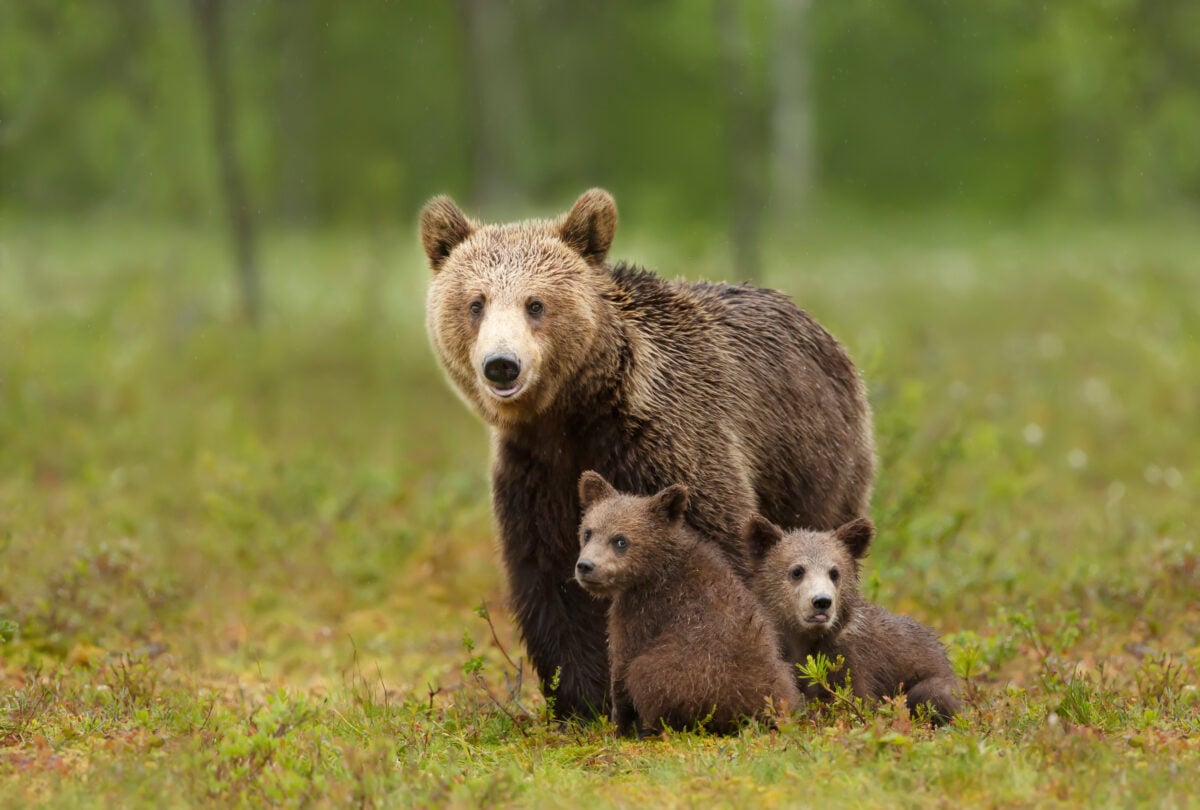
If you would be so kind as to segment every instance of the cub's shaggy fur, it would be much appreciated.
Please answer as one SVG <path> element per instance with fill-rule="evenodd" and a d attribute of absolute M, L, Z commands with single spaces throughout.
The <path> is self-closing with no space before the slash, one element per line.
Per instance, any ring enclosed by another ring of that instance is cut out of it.
<path fill-rule="evenodd" d="M 658 731 L 665 727 L 680 729 L 702 726 L 719 733 L 731 733 L 742 720 L 795 706 L 800 698 L 789 668 L 782 660 L 775 636 L 759 604 L 716 547 L 682 522 L 689 500 L 687 487 L 675 484 L 647 498 L 620 494 L 599 475 L 589 471 L 580 478 L 580 498 L 585 510 L 580 530 L 581 547 L 575 579 L 590 594 L 610 597 L 608 629 L 611 663 L 612 720 L 623 730 Z"/>
<path fill-rule="evenodd" d="M 421 214 L 421 237 L 433 274 L 427 301 L 427 326 L 436 355 L 459 393 L 491 427 L 493 440 L 493 503 L 517 621 L 545 691 L 556 682 L 555 709 L 565 715 L 603 710 L 608 678 L 604 601 L 591 598 L 572 580 L 579 512 L 576 484 L 582 471 L 595 468 L 622 490 L 646 495 L 680 481 L 694 492 L 684 520 L 717 543 L 735 569 L 744 566 L 739 531 L 754 510 L 780 523 L 830 529 L 867 511 L 874 463 L 870 413 L 856 369 L 838 342 L 783 294 L 750 286 L 666 281 L 639 268 L 605 263 L 616 225 L 616 205 L 606 192 L 594 189 L 581 196 L 568 214 L 558 220 L 487 226 L 470 220 L 446 197 L 434 198 Z"/>
<path fill-rule="evenodd" d="M 841 654 L 847 666 L 834 675 L 834 683 L 844 684 L 847 667 L 855 696 L 877 698 L 905 693 L 909 710 L 928 704 L 934 723 L 945 723 L 960 710 L 959 682 L 935 633 L 908 617 L 896 616 L 862 598 L 859 591 L 860 561 L 866 554 L 875 531 L 869 519 L 857 519 L 831 532 L 801 530 L 786 532 L 758 515 L 748 522 L 744 536 L 755 571 L 750 583 L 776 626 L 786 660 L 798 664 L 821 652 L 832 661 Z M 809 686 L 805 691 L 809 697 L 823 697 L 818 686 Z"/>

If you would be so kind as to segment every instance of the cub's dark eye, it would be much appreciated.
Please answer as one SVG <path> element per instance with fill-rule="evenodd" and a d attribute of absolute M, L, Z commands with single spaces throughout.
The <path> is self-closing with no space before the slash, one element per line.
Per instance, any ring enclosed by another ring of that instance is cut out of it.
<path fill-rule="evenodd" d="M 591 540 L 592 535 L 592 531 L 589 529 L 585 529 L 582 533 L 582 541 L 585 543 Z"/>
<path fill-rule="evenodd" d="M 615 535 L 611 541 L 613 546 L 619 551 L 623 551 L 628 548 L 629 542 L 626 536 L 622 535 Z"/>
<path fill-rule="evenodd" d="M 470 315 L 477 316 L 482 314 L 484 307 L 482 300 L 475 300 L 470 303 L 469 308 Z"/>
<path fill-rule="evenodd" d="M 837 582 L 840 575 L 838 569 L 832 568 L 829 573 L 830 578 L 833 582 Z"/>
<path fill-rule="evenodd" d="M 544 304 L 539 300 L 531 300 L 527 305 L 527 311 L 529 315 L 536 317 L 541 316 L 544 312 Z"/>
<path fill-rule="evenodd" d="M 805 567 L 797 565 L 792 568 L 789 573 L 790 578 L 794 581 L 799 581 L 805 576 Z"/>

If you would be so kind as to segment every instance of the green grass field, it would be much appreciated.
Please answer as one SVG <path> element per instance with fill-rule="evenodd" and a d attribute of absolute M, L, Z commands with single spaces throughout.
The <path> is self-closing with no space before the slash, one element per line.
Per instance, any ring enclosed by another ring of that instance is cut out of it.
<path fill-rule="evenodd" d="M 549 721 L 507 611 L 488 505 L 486 432 L 440 377 L 423 335 L 424 266 L 408 232 L 270 236 L 263 248 L 270 317 L 257 335 L 233 321 L 223 242 L 211 235 L 122 223 L 0 225 L 0 806 L 314 805 L 789 806 L 825 801 L 854 806 L 1200 806 L 1200 231 L 1193 223 L 1003 226 L 865 222 L 804 230 L 769 254 L 769 284 L 786 290 L 845 342 L 865 373 L 875 410 L 881 463 L 873 513 L 881 531 L 867 569 L 868 590 L 884 605 L 935 626 L 968 684 L 970 709 L 952 727 L 935 732 L 913 723 L 899 706 L 811 711 L 772 730 L 749 728 L 733 739 L 684 734 L 646 743 L 618 738 L 606 724 L 561 727 Z M 621 232 L 613 256 L 641 260 L 666 275 L 728 277 L 721 257 Z"/>

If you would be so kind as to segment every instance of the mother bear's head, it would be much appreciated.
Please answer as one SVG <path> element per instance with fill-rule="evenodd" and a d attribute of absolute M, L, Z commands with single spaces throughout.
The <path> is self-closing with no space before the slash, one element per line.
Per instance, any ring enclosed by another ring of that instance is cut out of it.
<path fill-rule="evenodd" d="M 513 224 L 487 225 L 468 219 L 449 197 L 439 196 L 427 202 L 420 216 L 421 241 L 433 272 L 427 300 L 427 327 L 436 355 L 461 394 L 493 426 L 515 425 L 532 419 L 552 406 L 563 384 L 576 376 L 596 351 L 606 301 L 604 293 L 612 288 L 604 262 L 618 222 L 615 201 L 605 190 L 591 189 L 580 196 L 568 214 L 556 220 L 529 220 Z"/>

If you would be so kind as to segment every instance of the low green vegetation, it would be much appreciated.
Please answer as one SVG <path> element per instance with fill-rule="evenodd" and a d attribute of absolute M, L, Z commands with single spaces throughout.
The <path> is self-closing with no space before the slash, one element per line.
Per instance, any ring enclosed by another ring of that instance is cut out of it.
<path fill-rule="evenodd" d="M 858 806 L 1194 806 L 1200 761 L 1200 420 L 1200 230 L 1187 223 L 989 227 L 955 222 L 811 226 L 768 258 L 768 283 L 788 291 L 847 344 L 867 377 L 875 410 L 881 464 L 873 511 L 880 531 L 866 573 L 868 596 L 939 629 L 966 684 L 969 709 L 949 728 L 933 731 L 908 716 L 901 702 L 866 707 L 845 699 L 728 739 L 686 734 L 642 742 L 618 738 L 606 723 L 562 726 L 550 720 L 507 612 L 489 515 L 486 432 L 439 376 L 423 335 L 424 264 L 407 233 L 270 235 L 264 246 L 268 317 L 258 334 L 235 324 L 222 243 L 197 233 L 101 222 L 53 226 L 9 222 L 0 228 L 0 806 L 324 805 L 789 806 L 827 801 Z M 728 277 L 721 254 L 622 233 L 613 255 L 641 258 L 666 275 Z"/>

